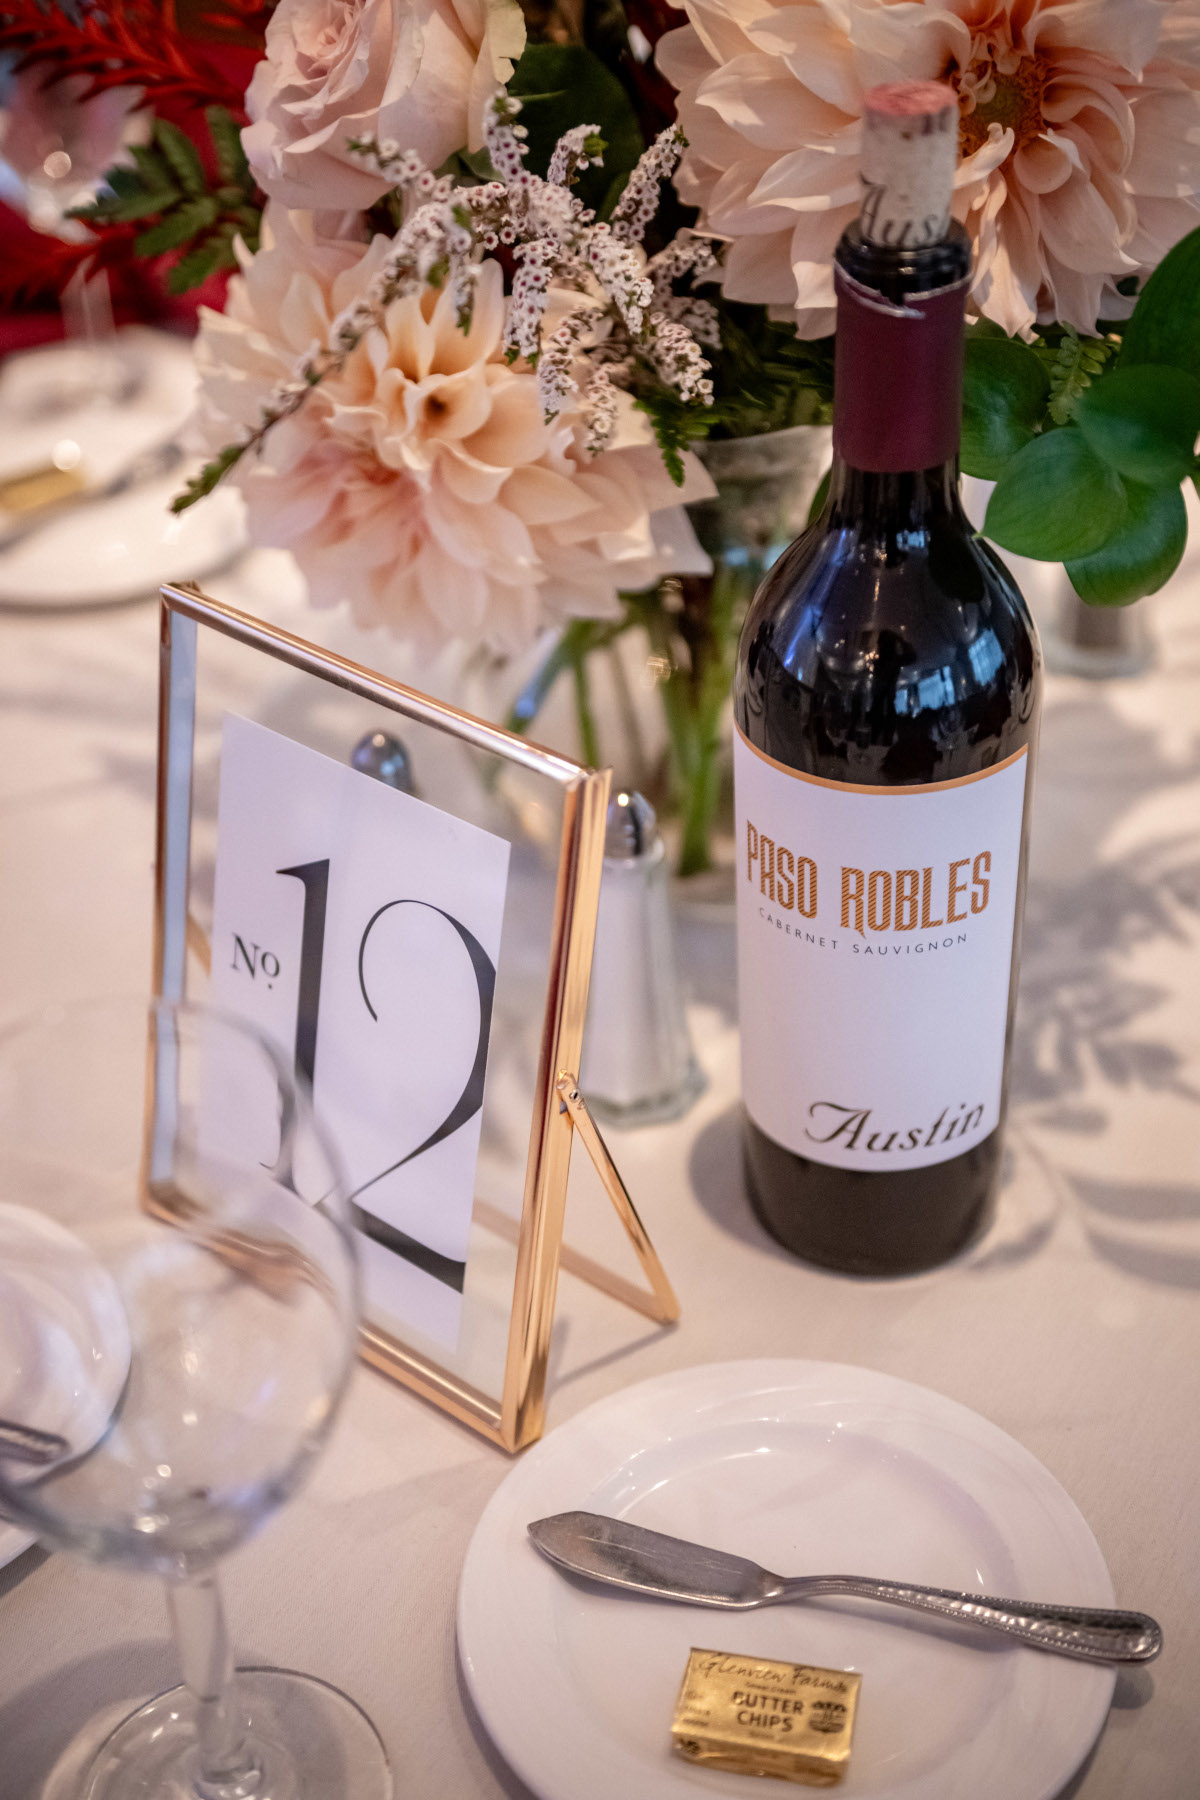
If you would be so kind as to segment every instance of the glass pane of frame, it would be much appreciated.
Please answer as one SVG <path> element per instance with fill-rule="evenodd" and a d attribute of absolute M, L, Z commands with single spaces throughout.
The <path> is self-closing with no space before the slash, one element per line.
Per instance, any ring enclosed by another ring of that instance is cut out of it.
<path fill-rule="evenodd" d="M 158 954 L 162 990 L 228 1002 L 238 983 L 258 982 L 255 1017 L 264 1024 L 262 984 L 284 955 L 276 946 L 239 940 L 225 919 L 214 943 L 214 887 L 222 745 L 243 719 L 346 768 L 357 744 L 377 730 L 399 740 L 407 753 L 418 800 L 507 844 L 508 870 L 479 1127 L 479 1150 L 464 1267 L 453 1267 L 375 1232 L 364 1246 L 368 1290 L 366 1354 L 511 1448 L 538 1433 L 571 1130 L 553 1085 L 560 1069 L 577 1067 L 601 860 L 607 778 L 420 696 L 185 589 L 165 589 L 163 614 L 164 678 L 160 759 Z M 437 1001 L 426 966 L 435 923 L 410 911 L 388 922 L 391 1013 L 384 1030 L 361 1014 L 370 1047 L 367 1077 L 386 1105 L 389 1081 L 403 1082 L 404 1061 L 421 1053 L 425 1016 Z M 391 1145 L 384 1165 L 405 1163 L 401 1180 L 420 1183 L 422 1130 L 408 1125 L 415 1142 Z M 445 1107 L 430 1089 L 430 1129 L 452 1104 L 462 1071 L 449 1059 L 442 1089 Z M 297 1027 L 295 989 L 270 1026 L 286 1048 Z M 318 1050 L 313 1076 L 317 1110 L 335 1081 Z M 405 996 L 405 958 L 412 973 L 410 1004 Z"/>

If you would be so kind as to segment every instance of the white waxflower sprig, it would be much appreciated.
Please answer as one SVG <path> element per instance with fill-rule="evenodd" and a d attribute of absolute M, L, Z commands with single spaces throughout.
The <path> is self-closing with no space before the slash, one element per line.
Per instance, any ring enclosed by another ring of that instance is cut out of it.
<path fill-rule="evenodd" d="M 713 389 L 702 345 L 719 346 L 715 307 L 694 295 L 674 293 L 676 279 L 709 280 L 717 267 L 710 240 L 687 231 L 654 258 L 647 259 L 640 242 L 657 208 L 661 183 L 670 177 L 686 144 L 678 125 L 664 130 L 637 163 L 609 222 L 600 221 L 571 189 L 579 173 L 602 160 L 603 144 L 595 125 L 574 126 L 556 144 L 545 180 L 526 169 L 526 129 L 518 123 L 520 102 L 500 89 L 485 112 L 485 145 L 498 178 L 467 187 L 432 172 L 415 152 L 385 141 L 352 140 L 350 147 L 391 182 L 407 214 L 367 292 L 334 318 L 326 343 L 315 343 L 262 405 L 258 422 L 208 464 L 173 504 L 177 512 L 203 496 L 279 422 L 295 413 L 319 384 L 341 371 L 350 355 L 396 300 L 430 287 L 449 288 L 461 329 L 470 329 L 476 279 L 484 257 L 499 250 L 510 254 L 514 273 L 506 304 L 505 351 L 511 361 L 522 358 L 538 370 L 540 400 L 548 422 L 573 402 L 586 420 L 585 450 L 594 457 L 610 446 L 619 416 L 617 389 L 657 382 L 683 403 L 711 404 Z M 546 332 L 546 312 L 552 289 L 574 291 L 587 300 Z"/>

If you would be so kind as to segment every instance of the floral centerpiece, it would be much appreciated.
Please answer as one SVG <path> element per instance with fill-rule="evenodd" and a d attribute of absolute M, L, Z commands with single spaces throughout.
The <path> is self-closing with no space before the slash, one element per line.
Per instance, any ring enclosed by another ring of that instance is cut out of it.
<path fill-rule="evenodd" d="M 1181 484 L 1195 475 L 1200 391 L 1200 5 L 1188 0 L 708 0 L 389 0 L 228 0 L 234 11 L 191 17 L 145 0 L 80 9 L 41 0 L 0 0 L 0 47 L 59 78 L 130 91 L 157 113 L 153 133 L 82 214 L 89 236 L 57 260 L 159 258 L 176 291 L 230 273 L 225 307 L 202 314 L 200 429 L 211 460 L 176 504 L 189 505 L 226 479 L 245 493 L 252 538 L 293 552 L 314 600 L 432 650 L 455 638 L 508 657 L 541 651 L 511 716 L 524 728 L 561 675 L 573 679 L 585 755 L 601 755 L 589 703 L 589 655 L 636 628 L 647 633 L 669 732 L 668 790 L 683 818 L 680 867 L 703 868 L 720 791 L 721 721 L 736 633 L 752 582 L 793 522 L 778 471 L 832 408 L 833 247 L 858 205 L 857 157 L 863 92 L 878 81 L 937 77 L 959 93 L 961 154 L 955 209 L 976 245 L 966 369 L 963 468 L 995 482 L 984 529 L 1004 548 L 1064 565 L 1084 601 L 1121 606 L 1161 587 L 1179 563 L 1188 530 Z M 233 44 L 253 61 L 244 95 L 227 71 Z M 736 525 L 766 493 L 778 499 L 738 543 Z M 763 446 L 748 466 L 733 451 L 749 438 Z"/>

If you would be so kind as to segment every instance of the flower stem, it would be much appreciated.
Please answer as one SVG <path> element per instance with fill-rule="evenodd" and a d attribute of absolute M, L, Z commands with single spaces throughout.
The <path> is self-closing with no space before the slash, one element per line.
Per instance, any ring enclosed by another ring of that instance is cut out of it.
<path fill-rule="evenodd" d="M 599 737 L 592 703 L 587 661 L 589 645 L 582 636 L 575 639 L 571 646 L 570 656 L 574 687 L 577 721 L 583 762 L 592 768 L 599 768 L 601 764 Z"/>
<path fill-rule="evenodd" d="M 685 794 L 678 866 L 679 876 L 686 876 L 703 872 L 712 867 L 711 836 L 720 798 L 721 772 L 719 756 L 720 744 L 717 730 L 705 728 L 716 721 L 701 723 Z"/>
<path fill-rule="evenodd" d="M 723 726 L 731 681 L 736 635 L 746 596 L 744 571 L 717 560 L 711 578 L 684 580 L 682 586 L 683 611 L 669 616 L 659 608 L 657 620 L 647 621 L 652 637 L 659 636 L 673 668 L 663 690 L 663 706 L 671 746 L 672 776 L 682 829 L 677 872 L 682 876 L 704 872 L 712 866 L 712 834 L 721 799 Z M 676 631 L 686 647 L 686 666 L 671 641 Z"/>

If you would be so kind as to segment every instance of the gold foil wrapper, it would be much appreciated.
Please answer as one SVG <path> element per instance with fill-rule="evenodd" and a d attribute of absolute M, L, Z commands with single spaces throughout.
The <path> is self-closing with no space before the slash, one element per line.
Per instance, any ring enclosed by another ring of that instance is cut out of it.
<path fill-rule="evenodd" d="M 52 463 L 0 479 L 0 507 L 6 512 L 21 517 L 58 504 L 83 492 L 87 484 L 82 470 L 77 467 L 60 468 Z"/>
<path fill-rule="evenodd" d="M 828 1787 L 840 1782 L 848 1768 L 861 1674 L 693 1648 L 675 1709 L 671 1735 L 676 1752 L 694 1764 L 783 1779 L 807 1786 Z"/>

